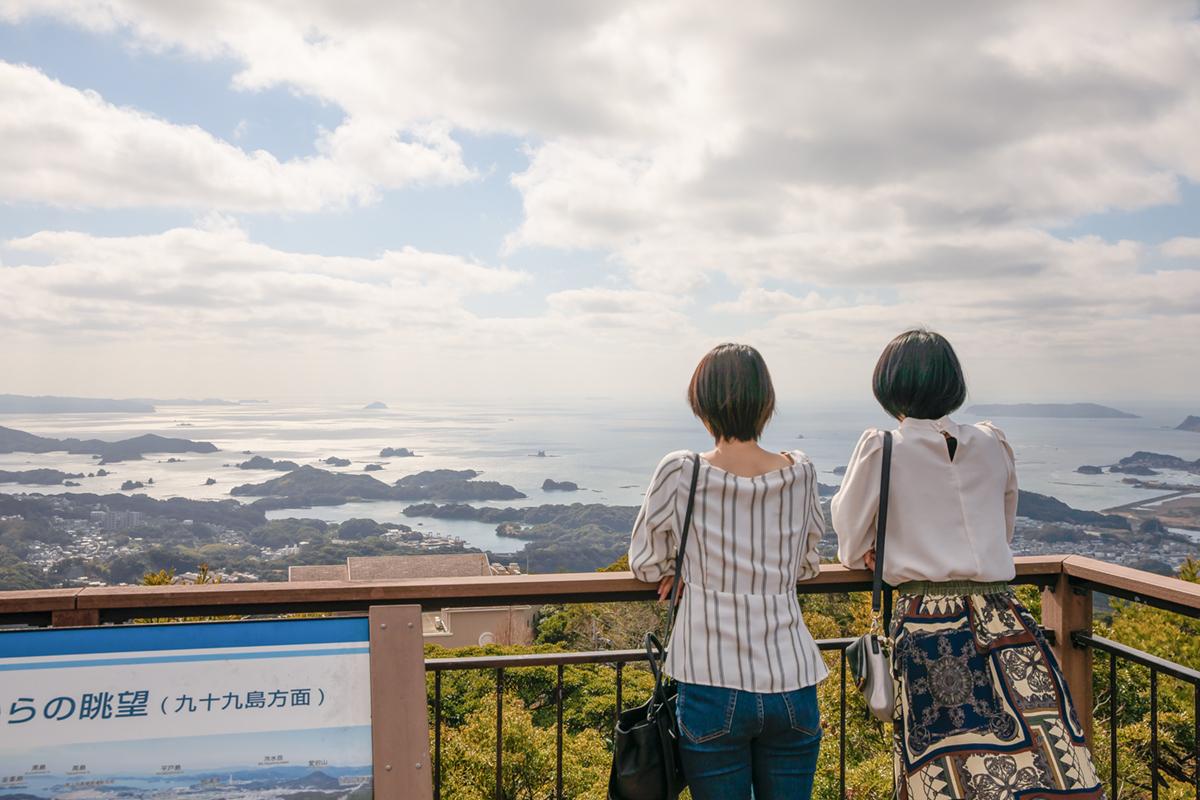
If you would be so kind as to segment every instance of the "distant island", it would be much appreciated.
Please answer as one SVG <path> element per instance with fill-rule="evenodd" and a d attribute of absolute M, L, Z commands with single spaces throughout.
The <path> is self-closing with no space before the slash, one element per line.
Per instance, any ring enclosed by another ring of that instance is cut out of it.
<path fill-rule="evenodd" d="M 389 407 L 385 403 L 378 401 L 374 401 L 364 406 L 364 410 L 385 410 Z"/>
<path fill-rule="evenodd" d="M 572 492 L 580 490 L 578 484 L 572 481 L 557 481 L 547 478 L 543 483 L 542 487 L 543 491 L 557 491 Z"/>
<path fill-rule="evenodd" d="M 14 429 L 0 426 L 0 453 L 42 453 L 62 451 L 72 454 L 87 454 L 99 456 L 101 464 L 130 460 L 139 460 L 147 453 L 181 453 L 185 452 L 204 453 L 217 452 L 218 448 L 209 442 L 197 442 L 185 439 L 168 438 L 153 434 L 112 442 L 93 439 L 85 440 L 70 438 L 62 440 L 39 436 Z"/>
<path fill-rule="evenodd" d="M 158 406 L 229 406 L 262 401 L 231 401 L 215 398 L 191 399 L 182 398 L 170 399 L 152 399 L 144 398 L 122 399 L 65 397 L 53 396 L 30 396 L 10 394 L 0 394 L 0 414 L 119 413 L 154 413 Z"/>
<path fill-rule="evenodd" d="M 1174 429 L 1176 430 L 1195 432 L 1200 433 L 1200 416 L 1194 416 L 1190 415 Z"/>
<path fill-rule="evenodd" d="M 0 483 L 14 483 L 30 485 L 62 485 L 73 479 L 84 478 L 81 473 L 68 473 L 57 470 L 44 468 L 21 471 L 12 471 L 0 470 Z"/>
<path fill-rule="evenodd" d="M 378 455 L 382 458 L 401 458 L 416 457 L 416 454 L 410 449 L 406 447 L 384 447 Z"/>
<path fill-rule="evenodd" d="M 1158 474 L 1157 470 L 1172 470 L 1185 472 L 1193 474 L 1200 474 L 1200 459 L 1190 461 L 1173 455 L 1156 453 L 1144 451 L 1138 451 L 1130 456 L 1122 458 L 1116 464 L 1109 466 L 1109 472 L 1143 476 L 1150 476 Z"/>
<path fill-rule="evenodd" d="M 101 413 L 153 413 L 156 409 L 151 403 L 139 400 L 127 400 L 46 396 L 30 396 L 7 394 L 1 394 L 0 399 L 0 413 L 13 414 Z"/>
<path fill-rule="evenodd" d="M 237 468 L 245 470 L 250 469 L 275 470 L 278 471 L 291 471 L 299 468 L 298 463 L 288 460 L 275 460 L 265 457 L 256 455 L 244 462 L 237 464 Z"/>
<path fill-rule="evenodd" d="M 177 398 L 173 399 L 146 399 L 141 401 L 157 406 L 234 406 L 245 403 L 261 402 L 259 401 L 231 401 L 218 398 L 188 399 L 189 398 Z"/>
<path fill-rule="evenodd" d="M 449 501 L 478 501 L 524 499 L 526 495 L 507 485 L 492 481 L 473 480 L 480 474 L 474 470 L 432 470 L 409 475 L 389 485 L 369 475 L 337 473 L 306 465 L 287 474 L 259 484 L 245 484 L 231 489 L 232 496 L 248 496 L 265 498 L 255 504 L 275 508 L 337 505 L 354 500 Z"/>
<path fill-rule="evenodd" d="M 977 416 L 986 417 L 1055 418 L 1062 419 L 1133 419 L 1139 416 L 1116 409 L 1091 403 L 1055 404 L 1038 404 L 1022 403 L 1020 404 L 997 404 L 975 405 L 968 408 L 967 413 Z"/>

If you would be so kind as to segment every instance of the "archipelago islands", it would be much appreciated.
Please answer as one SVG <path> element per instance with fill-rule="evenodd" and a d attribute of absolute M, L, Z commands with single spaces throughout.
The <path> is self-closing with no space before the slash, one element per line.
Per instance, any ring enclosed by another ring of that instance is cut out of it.
<path fill-rule="evenodd" d="M 522 488 L 487 479 L 476 469 L 432 469 L 385 481 L 362 453 L 355 461 L 325 453 L 306 464 L 243 453 L 245 461 L 227 464 L 220 482 L 232 497 L 222 500 L 158 499 L 139 492 L 155 490 L 153 478 L 125 481 L 122 493 L 0 494 L 0 590 L 136 582 L 144 572 L 168 569 L 183 575 L 205 562 L 223 580 L 283 580 L 290 565 L 340 562 L 345 556 L 478 551 L 462 539 L 445 534 L 458 519 L 495 526 L 497 535 L 513 542 L 511 551 L 490 553 L 495 561 L 516 561 L 531 572 L 589 571 L 609 565 L 626 551 L 637 506 L 558 502 L 516 507 L 495 504 L 535 496 L 581 491 L 576 481 L 550 479 Z M 1149 490 L 1143 500 L 1103 511 L 1078 510 L 1053 497 L 1021 490 L 1014 550 L 1023 555 L 1075 553 L 1165 574 L 1200 549 L 1200 461 L 1140 450 L 1112 464 L 1080 466 L 1079 472 Z M 151 453 L 211 453 L 219 450 L 212 443 L 145 435 L 117 442 L 48 438 L 0 426 L 0 453 L 61 451 L 89 455 L 104 462 L 139 459 Z M 402 514 L 417 526 L 359 518 L 333 523 L 304 517 L 304 508 L 376 501 L 405 502 Z M 109 475 L 103 468 L 87 474 L 43 468 L 0 471 L 0 482 L 37 486 L 74 486 L 78 480 Z M 820 484 L 819 489 L 829 531 L 819 545 L 823 559 L 836 559 L 836 540 L 828 519 L 829 498 L 837 487 Z M 380 458 L 406 459 L 416 455 L 405 447 L 383 447 Z M 267 480 L 243 483 L 231 477 L 256 470 Z M 217 478 L 196 478 L 211 488 Z"/>

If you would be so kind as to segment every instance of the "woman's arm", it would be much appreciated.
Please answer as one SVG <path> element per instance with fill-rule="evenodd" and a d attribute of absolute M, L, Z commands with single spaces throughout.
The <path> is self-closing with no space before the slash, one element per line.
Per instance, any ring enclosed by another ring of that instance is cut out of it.
<path fill-rule="evenodd" d="M 818 545 L 826 530 L 826 521 L 821 503 L 816 469 L 810 460 L 806 462 L 804 471 L 799 473 L 796 480 L 803 481 L 806 494 L 805 509 L 805 523 L 804 550 L 798 573 L 799 580 L 809 580 L 820 573 L 820 557 Z"/>
<path fill-rule="evenodd" d="M 850 460 L 840 488 L 831 503 L 832 520 L 839 544 L 838 553 L 840 561 L 849 568 L 867 568 L 866 556 L 873 550 L 876 531 L 876 520 L 882 464 L 882 450 L 883 432 L 869 428 L 861 437 Z"/>
<path fill-rule="evenodd" d="M 1006 484 L 1004 498 L 1004 508 L 1008 543 L 1012 542 L 1015 529 L 1015 519 L 1017 511 L 1019 496 L 1019 489 L 1015 465 L 1015 455 L 1003 431 L 989 421 L 979 423 L 979 425 L 989 430 L 1002 446 L 1007 469 Z"/>
<path fill-rule="evenodd" d="M 666 576 L 674 574 L 674 553 L 673 535 L 676 513 L 676 492 L 686 457 L 685 453 L 678 452 L 670 454 L 661 461 L 655 471 L 634 525 L 629 548 L 629 566 L 635 577 L 646 582 L 656 582 Z"/>

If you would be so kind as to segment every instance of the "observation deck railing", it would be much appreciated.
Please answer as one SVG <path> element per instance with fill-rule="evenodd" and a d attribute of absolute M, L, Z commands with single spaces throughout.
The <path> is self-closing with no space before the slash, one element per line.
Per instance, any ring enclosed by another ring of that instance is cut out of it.
<path fill-rule="evenodd" d="M 1102 594 L 1200 619 L 1200 585 L 1077 556 L 1018 557 L 1016 584 L 1038 586 L 1042 591 L 1042 625 L 1056 651 L 1093 748 L 1107 747 L 1109 798 L 1158 797 L 1167 780 L 1161 773 L 1159 722 L 1159 684 L 1162 677 L 1191 686 L 1195 709 L 1190 774 L 1172 775 L 1175 787 L 1186 781 L 1200 800 L 1200 671 L 1093 633 L 1093 594 Z M 110 587 L 0 592 L 0 627 L 27 626 L 71 627 L 123 624 L 136 620 L 306 613 L 366 613 L 374 606 L 405 605 L 430 610 L 463 606 L 645 601 L 655 598 L 654 587 L 619 572 L 380 581 L 346 581 Z M 504 774 L 503 701 L 508 674 L 526 667 L 556 668 L 556 798 L 563 795 L 563 671 L 572 665 L 604 663 L 614 665 L 614 716 L 624 704 L 623 673 L 626 665 L 644 658 L 639 650 L 599 651 L 427 659 L 424 667 L 431 676 L 433 775 L 413 773 L 404 797 L 441 796 L 442 676 L 450 671 L 491 670 L 495 677 L 496 712 L 495 793 L 499 798 Z M 1150 702 L 1150 781 L 1147 787 L 1122 787 L 1117 744 L 1120 695 L 1116 669 L 1121 662 L 1148 670 Z M 796 587 L 801 595 L 869 591 L 869 573 L 824 564 L 819 576 Z M 832 670 L 832 680 L 839 681 L 838 755 L 840 796 L 846 797 L 846 664 L 844 650 L 850 639 L 830 639 L 819 642 L 823 650 L 839 653 L 840 669 Z M 1102 653 L 1107 671 L 1108 698 L 1094 709 L 1093 664 L 1095 652 Z M 1107 712 L 1106 741 L 1095 740 L 1093 710 Z"/>

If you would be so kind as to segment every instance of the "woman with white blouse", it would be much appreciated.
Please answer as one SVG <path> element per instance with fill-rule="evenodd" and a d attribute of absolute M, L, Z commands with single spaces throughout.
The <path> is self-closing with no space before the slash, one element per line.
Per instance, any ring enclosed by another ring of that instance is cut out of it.
<path fill-rule="evenodd" d="M 1037 623 L 1013 595 L 1008 583 L 1016 575 L 1011 548 L 1018 496 L 1014 454 L 1003 433 L 989 422 L 961 426 L 948 417 L 966 401 L 966 386 L 957 356 L 946 338 L 922 329 L 898 335 L 885 349 L 874 370 L 873 391 L 883 408 L 900 422 L 893 436 L 883 579 L 898 592 L 892 624 L 892 666 L 896 689 L 894 755 L 897 795 L 902 800 L 1002 800 L 1057 797 L 1100 798 L 1104 795 L 1065 681 Z M 885 433 L 869 428 L 859 440 L 831 509 L 841 562 L 849 567 L 873 569 Z"/>
<path fill-rule="evenodd" d="M 682 764 L 694 800 L 750 800 L 774 800 L 810 797 L 821 735 L 815 685 L 828 675 L 823 659 L 803 620 L 796 593 L 796 583 L 819 572 L 817 544 L 825 528 L 814 465 L 802 452 L 774 453 L 759 447 L 758 440 L 774 409 L 774 389 L 760 353 L 745 345 L 724 344 L 707 353 L 694 372 L 688 392 L 691 408 L 715 439 L 715 449 L 700 455 L 678 450 L 664 457 L 655 471 L 633 531 L 629 552 L 630 569 L 641 581 L 658 582 L 660 599 L 669 596 L 694 467 L 698 469 L 694 511 L 683 561 L 681 599 L 664 669 L 678 682 L 677 710 Z"/>

